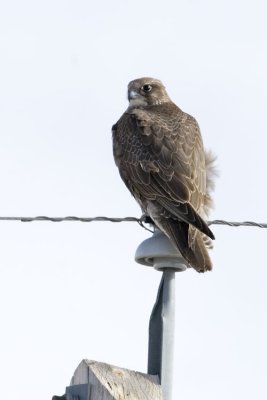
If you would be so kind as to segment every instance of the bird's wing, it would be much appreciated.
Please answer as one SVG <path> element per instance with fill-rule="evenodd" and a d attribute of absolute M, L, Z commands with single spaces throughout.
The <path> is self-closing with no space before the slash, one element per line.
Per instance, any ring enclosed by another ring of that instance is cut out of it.
<path fill-rule="evenodd" d="M 197 123 L 194 118 L 184 113 L 174 105 L 170 106 L 162 105 L 156 109 L 152 107 L 148 110 L 136 109 L 129 113 L 125 113 L 113 128 L 114 148 L 114 156 L 123 179 L 130 190 L 136 198 L 155 201 L 162 206 L 166 213 L 178 218 L 197 227 L 209 236 L 213 235 L 197 212 L 201 206 L 206 189 L 205 162 L 205 156 L 200 131 Z"/>

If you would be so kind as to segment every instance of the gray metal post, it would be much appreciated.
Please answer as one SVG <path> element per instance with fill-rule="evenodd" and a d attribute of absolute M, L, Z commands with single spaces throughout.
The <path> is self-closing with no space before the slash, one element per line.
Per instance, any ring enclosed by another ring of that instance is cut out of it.
<path fill-rule="evenodd" d="M 149 326 L 148 366 L 148 374 L 158 375 L 160 379 L 164 400 L 171 400 L 172 396 L 173 360 L 174 348 L 175 314 L 175 272 L 186 271 L 187 265 L 185 261 L 167 237 L 162 233 L 156 229 L 152 237 L 141 243 L 137 249 L 135 259 L 139 263 L 148 266 L 152 266 L 158 270 L 163 271 L 162 278 L 159 286 L 157 298 L 151 314 Z"/>

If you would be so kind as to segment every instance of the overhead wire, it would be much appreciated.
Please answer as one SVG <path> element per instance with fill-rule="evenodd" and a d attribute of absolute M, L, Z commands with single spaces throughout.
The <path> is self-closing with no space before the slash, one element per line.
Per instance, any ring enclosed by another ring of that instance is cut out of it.
<path fill-rule="evenodd" d="M 140 217 L 107 217 L 105 216 L 87 217 L 67 216 L 63 217 L 35 216 L 37 217 L 13 216 L 0 216 L 0 221 L 18 221 L 26 223 L 27 222 L 45 221 L 50 222 L 82 222 L 86 223 L 93 222 L 111 222 L 115 223 L 126 222 L 136 222 L 144 228 L 147 228 L 143 225 L 150 222 L 148 217 L 144 215 Z M 222 225 L 232 227 L 250 227 L 267 228 L 267 223 L 264 223 L 252 221 L 237 222 L 215 219 L 215 220 L 208 221 L 208 225 Z"/>

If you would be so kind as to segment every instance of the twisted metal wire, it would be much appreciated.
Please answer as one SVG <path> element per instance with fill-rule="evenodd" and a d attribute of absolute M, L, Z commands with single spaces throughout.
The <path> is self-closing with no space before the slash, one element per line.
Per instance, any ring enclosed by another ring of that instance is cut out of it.
<path fill-rule="evenodd" d="M 232 227 L 239 227 L 241 226 L 252 227 L 267 228 L 267 223 L 260 223 L 252 221 L 236 222 L 231 222 L 223 220 L 214 220 L 208 222 L 208 225 L 226 225 Z"/>
<path fill-rule="evenodd" d="M 7 216 L 5 217 L 0 217 L 0 221 L 10 221 L 31 222 L 38 221 L 61 222 L 112 222 L 116 223 L 123 222 L 136 222 L 143 227 L 147 229 L 144 225 L 144 223 L 147 223 L 146 216 L 143 216 L 139 218 L 135 217 L 107 217 L 103 216 L 91 217 L 79 217 L 75 216 L 57 217 L 40 216 L 32 217 L 11 217 Z M 250 227 L 267 228 L 267 223 L 261 223 L 252 221 L 236 222 L 221 220 L 211 220 L 213 221 L 208 221 L 208 225 L 224 225 L 232 227 L 238 227 L 243 226 Z"/>

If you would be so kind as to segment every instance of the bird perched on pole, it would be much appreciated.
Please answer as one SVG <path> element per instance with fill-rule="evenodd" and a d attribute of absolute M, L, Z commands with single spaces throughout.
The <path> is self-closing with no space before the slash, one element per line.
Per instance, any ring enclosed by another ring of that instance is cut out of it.
<path fill-rule="evenodd" d="M 145 77 L 131 81 L 128 86 L 128 94 L 129 106 L 117 123 L 112 127 L 113 137 L 113 148 L 114 158 L 122 179 L 131 193 L 140 205 L 144 213 L 150 217 L 155 224 L 174 244 L 188 263 L 200 273 L 212 269 L 212 264 L 207 249 L 211 247 L 211 240 L 215 237 L 206 222 L 212 203 L 210 192 L 213 187 L 214 163 L 214 158 L 211 154 L 204 151 L 200 130 L 198 124 L 194 118 L 175 105 L 168 95 L 164 86 L 159 80 Z"/>

